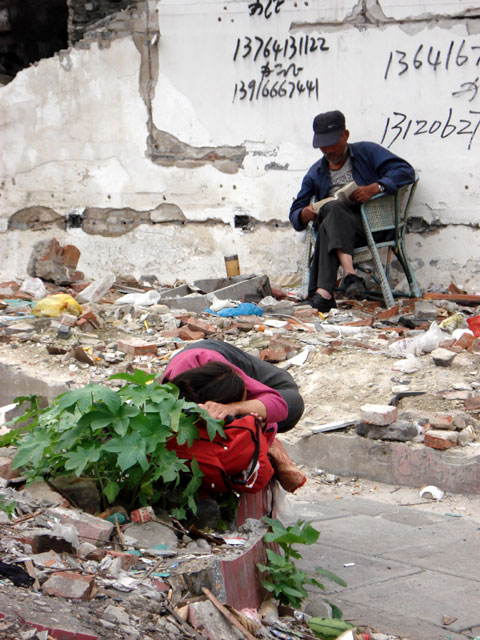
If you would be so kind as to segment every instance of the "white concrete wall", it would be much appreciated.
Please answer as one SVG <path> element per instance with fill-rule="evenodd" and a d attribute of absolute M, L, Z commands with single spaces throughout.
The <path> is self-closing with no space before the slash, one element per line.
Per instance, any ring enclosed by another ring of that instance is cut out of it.
<path fill-rule="evenodd" d="M 24 71 L 0 91 L 0 254 L 0 278 L 23 277 L 33 242 L 55 235 L 61 242 L 74 242 L 83 253 L 78 267 L 89 277 L 99 276 L 107 266 L 121 273 L 155 273 L 162 282 L 224 274 L 223 255 L 238 252 L 242 271 L 276 275 L 296 272 L 303 261 L 302 236 L 286 225 L 289 207 L 306 170 L 319 156 L 311 146 L 313 118 L 318 112 L 338 108 L 345 113 L 352 140 L 378 141 L 413 163 L 421 176 L 412 213 L 431 225 L 427 233 L 409 235 L 408 246 L 422 288 L 441 288 L 453 281 L 478 291 L 480 175 L 477 169 L 480 145 L 480 20 L 468 17 L 476 13 L 473 4 L 458 0 L 439 5 L 431 0 L 409 5 L 393 0 L 366 3 L 367 10 L 343 0 L 261 1 L 253 16 L 252 0 L 151 0 L 135 22 L 137 47 L 132 37 L 124 36 L 63 52 Z M 151 211 L 166 203 L 174 205 L 183 213 L 184 223 L 144 224 L 121 236 L 90 235 L 80 230 L 61 231 L 48 225 L 42 231 L 7 230 L 10 217 L 26 207 L 47 206 L 63 216 L 76 206 Z M 207 161 L 201 166 L 186 158 L 169 167 L 153 162 L 149 156 L 147 137 L 152 130 L 168 132 L 189 148 L 243 146 L 247 154 L 238 170 Z M 233 228 L 236 214 L 248 215 L 255 221 L 251 232 Z M 146 98 L 145 72 L 152 78 L 150 99 Z M 138 38 L 147 46 L 139 53 Z"/>

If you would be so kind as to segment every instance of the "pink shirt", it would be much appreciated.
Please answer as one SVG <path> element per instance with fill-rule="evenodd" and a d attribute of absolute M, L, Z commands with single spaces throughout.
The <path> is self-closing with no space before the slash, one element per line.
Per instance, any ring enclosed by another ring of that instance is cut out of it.
<path fill-rule="evenodd" d="M 271 388 L 245 374 L 242 370 L 232 364 L 220 353 L 210 349 L 194 348 L 180 352 L 172 358 L 167 366 L 164 376 L 164 381 L 170 380 L 180 373 L 193 368 L 207 364 L 208 362 L 215 361 L 223 362 L 231 366 L 241 377 L 245 384 L 247 394 L 245 399 L 250 400 L 255 399 L 260 401 L 264 404 L 267 414 L 267 428 L 264 433 L 272 439 L 277 431 L 277 423 L 287 417 L 288 409 L 286 402 L 278 392 Z"/>

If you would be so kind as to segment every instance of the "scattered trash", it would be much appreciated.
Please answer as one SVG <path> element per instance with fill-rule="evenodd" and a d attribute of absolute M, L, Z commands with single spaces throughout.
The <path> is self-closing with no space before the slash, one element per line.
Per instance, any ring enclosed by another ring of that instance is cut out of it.
<path fill-rule="evenodd" d="M 419 492 L 419 497 L 429 497 L 438 501 L 442 500 L 445 495 L 445 492 L 433 485 L 429 485 L 421 488 Z"/>
<path fill-rule="evenodd" d="M 36 303 L 31 312 L 36 316 L 59 317 L 64 311 L 75 316 L 80 316 L 82 312 L 82 308 L 72 296 L 68 294 L 55 294 L 46 297 Z"/>
<path fill-rule="evenodd" d="M 210 308 L 205 309 L 205 312 L 222 317 L 234 317 L 238 316 L 249 315 L 262 316 L 264 312 L 262 308 L 258 306 L 253 303 L 240 303 L 237 307 L 233 308 L 224 308 L 217 312 Z"/>

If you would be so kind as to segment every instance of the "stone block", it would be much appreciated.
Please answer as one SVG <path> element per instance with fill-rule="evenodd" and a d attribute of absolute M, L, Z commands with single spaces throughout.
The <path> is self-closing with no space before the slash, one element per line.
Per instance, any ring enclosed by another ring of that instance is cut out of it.
<path fill-rule="evenodd" d="M 356 429 L 357 434 L 372 439 L 402 442 L 410 441 L 418 435 L 418 431 L 416 426 L 410 422 L 401 420 L 399 420 L 385 426 L 381 426 L 370 424 L 366 422 L 357 422 Z"/>
<path fill-rule="evenodd" d="M 130 338 L 125 340 L 119 340 L 118 345 L 118 349 L 123 352 L 132 355 L 146 355 L 150 354 L 155 355 L 158 349 L 157 345 L 152 343 L 146 342 L 140 339 L 134 338 Z"/>
<path fill-rule="evenodd" d="M 295 342 L 280 334 L 271 337 L 270 342 L 270 347 L 275 349 L 278 348 L 282 349 L 286 352 L 287 358 L 293 357 L 298 351 L 298 347 Z"/>
<path fill-rule="evenodd" d="M 160 337 L 171 338 L 175 338 L 179 337 L 179 335 L 180 329 L 167 329 L 159 332 Z"/>
<path fill-rule="evenodd" d="M 91 599 L 96 594 L 96 583 L 95 576 L 91 575 L 83 575 L 67 572 L 54 572 L 42 586 L 42 592 L 46 595 L 86 601 Z"/>
<path fill-rule="evenodd" d="M 437 308 L 435 304 L 431 302 L 421 300 L 416 302 L 415 301 L 414 312 L 416 317 L 420 319 L 434 320 L 438 317 L 438 312 Z"/>
<path fill-rule="evenodd" d="M 435 349 L 431 352 L 431 356 L 432 360 L 436 366 L 441 366 L 446 367 L 450 366 L 457 354 L 451 350 L 440 347 Z M 456 348 L 453 345 L 451 348 L 452 349 Z"/>
<path fill-rule="evenodd" d="M 458 435 L 456 431 L 447 431 L 430 429 L 425 433 L 424 440 L 424 445 L 435 449 L 444 450 L 456 446 L 458 443 Z"/>
<path fill-rule="evenodd" d="M 396 407 L 388 405 L 366 404 L 361 407 L 361 418 L 363 422 L 380 426 L 386 426 L 396 421 L 397 419 L 398 412 Z"/>

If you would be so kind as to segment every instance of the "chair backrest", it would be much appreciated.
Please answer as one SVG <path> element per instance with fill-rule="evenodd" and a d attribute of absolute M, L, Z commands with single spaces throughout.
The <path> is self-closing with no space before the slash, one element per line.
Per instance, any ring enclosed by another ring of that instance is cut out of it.
<path fill-rule="evenodd" d="M 371 231 L 391 230 L 395 230 L 395 240 L 404 235 L 405 231 L 408 210 L 415 190 L 418 182 L 418 177 L 416 173 L 414 182 L 403 186 L 399 188 L 396 194 L 389 194 L 385 193 L 374 196 L 361 206 L 366 216 Z"/>

